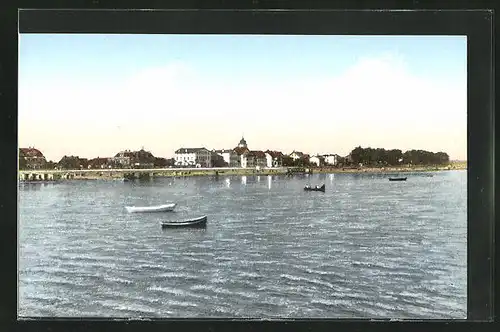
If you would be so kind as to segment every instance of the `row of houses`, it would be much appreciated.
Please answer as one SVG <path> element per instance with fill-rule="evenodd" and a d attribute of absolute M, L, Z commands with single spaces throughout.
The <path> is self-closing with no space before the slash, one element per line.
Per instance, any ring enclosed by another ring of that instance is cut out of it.
<path fill-rule="evenodd" d="M 266 168 L 286 166 L 291 166 L 291 164 L 301 161 L 305 164 L 313 164 L 317 166 L 329 165 L 336 166 L 339 161 L 339 156 L 335 154 L 331 154 L 312 156 L 298 151 L 294 151 L 288 155 L 286 155 L 279 151 L 268 150 L 264 151 L 249 149 L 246 140 L 242 137 L 238 145 L 234 149 L 209 150 L 203 147 L 199 148 L 180 148 L 175 151 L 175 166 L 182 167 L 216 167 L 221 166 L 250 168 L 257 167 Z"/>
<path fill-rule="evenodd" d="M 169 159 L 156 157 L 150 152 L 143 149 L 137 151 L 125 150 L 119 152 L 113 157 L 100 157 L 89 159 L 76 156 L 64 156 L 56 163 L 47 161 L 41 151 L 33 147 L 19 149 L 19 169 L 51 169 L 55 168 L 66 169 L 93 169 L 116 168 L 144 168 L 167 167 L 218 167 L 267 168 L 296 165 L 296 164 L 321 166 L 326 165 L 337 166 L 340 157 L 335 154 L 320 155 L 312 156 L 298 151 L 294 151 L 287 155 L 279 151 L 270 150 L 262 151 L 249 149 L 246 141 L 243 137 L 234 149 L 210 150 L 203 147 L 199 148 L 181 148 L 175 151 L 175 158 Z"/>
<path fill-rule="evenodd" d="M 33 147 L 19 148 L 19 169 L 51 169 L 55 168 L 64 169 L 93 169 L 116 168 L 143 168 L 166 167 L 173 166 L 173 159 L 168 159 L 155 157 L 151 152 L 142 149 L 138 151 L 125 150 L 118 153 L 113 157 L 100 157 L 89 159 L 71 155 L 69 156 L 65 155 L 56 163 L 47 160 L 40 150 Z"/>

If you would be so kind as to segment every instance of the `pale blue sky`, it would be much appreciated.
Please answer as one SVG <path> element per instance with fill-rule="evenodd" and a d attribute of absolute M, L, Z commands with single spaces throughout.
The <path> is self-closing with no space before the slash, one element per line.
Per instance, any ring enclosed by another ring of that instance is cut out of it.
<path fill-rule="evenodd" d="M 111 156 L 123 149 L 137 149 L 143 146 L 159 156 L 172 157 L 175 149 L 181 147 L 233 148 L 244 133 L 251 149 L 276 149 L 288 153 L 295 149 L 310 153 L 337 153 L 344 155 L 357 145 L 388 148 L 441 150 L 449 153 L 452 159 L 466 159 L 466 38 L 458 36 L 292 36 L 220 35 L 126 35 L 24 34 L 20 36 L 19 59 L 19 145 L 38 147 L 49 159 L 58 160 L 66 153 L 84 157 Z"/>

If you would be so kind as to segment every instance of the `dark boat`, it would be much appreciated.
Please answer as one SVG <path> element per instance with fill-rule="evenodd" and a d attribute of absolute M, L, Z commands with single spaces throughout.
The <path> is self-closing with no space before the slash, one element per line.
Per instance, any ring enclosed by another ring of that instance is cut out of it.
<path fill-rule="evenodd" d="M 321 185 L 323 186 L 318 186 L 312 187 L 308 185 L 307 184 L 304 188 L 305 191 L 318 191 L 325 192 L 325 184 Z"/>
<path fill-rule="evenodd" d="M 406 181 L 407 179 L 407 177 L 396 177 L 392 178 L 389 178 L 389 181 Z"/>
<path fill-rule="evenodd" d="M 189 227 L 193 228 L 197 227 L 198 228 L 205 227 L 206 225 L 207 220 L 207 216 L 203 216 L 196 218 L 182 221 L 168 222 L 162 222 L 161 224 L 162 228 L 172 228 Z"/>

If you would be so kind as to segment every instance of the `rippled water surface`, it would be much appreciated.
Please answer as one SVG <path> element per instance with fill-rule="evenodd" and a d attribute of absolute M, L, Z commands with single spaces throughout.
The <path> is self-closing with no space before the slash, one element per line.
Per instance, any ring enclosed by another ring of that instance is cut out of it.
<path fill-rule="evenodd" d="M 183 317 L 404 318 L 466 318 L 466 171 L 435 172 L 432 178 L 417 174 L 409 175 L 408 182 L 389 182 L 386 176 L 343 174 L 319 174 L 289 178 L 278 176 L 163 178 L 144 183 L 131 183 L 115 181 L 72 181 L 55 184 L 19 185 L 19 316 Z M 179 219 L 208 215 L 207 229 L 161 229 L 160 221 Z M 128 214 L 123 206 L 164 204 L 177 201 L 176 212 L 149 214 Z M 303 192 L 303 185 L 326 183 L 326 192 Z"/>

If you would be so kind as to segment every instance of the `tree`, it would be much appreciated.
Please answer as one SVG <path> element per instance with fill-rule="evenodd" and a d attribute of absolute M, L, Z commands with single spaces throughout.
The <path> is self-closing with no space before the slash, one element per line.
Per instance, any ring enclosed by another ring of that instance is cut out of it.
<path fill-rule="evenodd" d="M 436 164 L 445 164 L 449 163 L 450 159 L 448 154 L 443 152 L 438 152 L 435 154 L 435 158 Z"/>
<path fill-rule="evenodd" d="M 423 150 L 409 150 L 404 153 L 400 150 L 397 149 L 387 150 L 379 148 L 375 149 L 369 147 L 367 148 L 358 147 L 353 149 L 350 155 L 353 165 L 361 164 L 369 166 L 381 166 L 388 165 L 393 166 L 400 165 L 402 159 L 402 163 L 416 165 L 428 165 L 445 164 L 449 162 L 449 157 L 446 153 L 442 152 L 435 153 Z"/>
<path fill-rule="evenodd" d="M 289 156 L 283 156 L 282 159 L 282 166 L 286 167 L 290 167 L 295 166 L 294 163 L 294 159 Z"/>
<path fill-rule="evenodd" d="M 228 167 L 228 163 L 224 161 L 224 159 L 222 156 L 215 152 L 211 152 L 211 166 L 214 167 Z"/>
<path fill-rule="evenodd" d="M 387 158 L 386 160 L 388 165 L 396 165 L 400 164 L 401 157 L 402 158 L 403 158 L 403 154 L 401 150 L 396 149 L 392 149 L 392 150 L 387 151 Z"/>
<path fill-rule="evenodd" d="M 351 162 L 354 164 L 358 164 L 363 162 L 364 156 L 364 149 L 359 146 L 357 147 L 351 151 L 350 155 L 351 159 Z"/>
<path fill-rule="evenodd" d="M 164 158 L 159 157 L 155 157 L 154 162 L 154 167 L 167 167 L 168 165 L 168 160 Z"/>

